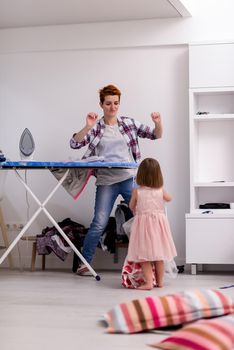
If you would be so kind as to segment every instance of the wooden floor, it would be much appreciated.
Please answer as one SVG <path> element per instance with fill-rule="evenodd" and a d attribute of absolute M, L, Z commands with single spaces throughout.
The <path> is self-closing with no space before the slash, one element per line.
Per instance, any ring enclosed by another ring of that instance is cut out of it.
<path fill-rule="evenodd" d="M 199 287 L 216 288 L 234 284 L 234 278 L 233 273 L 205 274 L 194 275 L 186 274 L 179 274 L 177 279 L 166 280 L 164 289 L 156 289 L 149 291 L 128 290 L 121 287 L 120 282 L 120 272 L 100 272 L 102 279 L 98 282 L 92 277 L 80 277 L 68 271 L 37 271 L 33 272 L 16 270 L 0 269 L 0 350 L 73 350 L 86 349 L 105 350 L 126 349 L 130 350 L 151 349 L 146 345 L 165 338 L 165 336 L 152 333 L 129 335 L 118 334 L 114 335 L 105 333 L 102 315 L 115 305 L 121 302 L 150 295 L 164 295 L 172 292 Z M 223 292 L 234 297 L 234 288 L 223 289 Z"/>

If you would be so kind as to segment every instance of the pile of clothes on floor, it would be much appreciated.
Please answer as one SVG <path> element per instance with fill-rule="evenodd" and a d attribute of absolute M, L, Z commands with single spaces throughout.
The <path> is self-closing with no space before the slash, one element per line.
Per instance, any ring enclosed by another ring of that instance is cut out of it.
<path fill-rule="evenodd" d="M 52 252 L 54 252 L 58 258 L 65 262 L 66 257 L 72 250 L 72 249 L 54 226 L 51 227 L 47 227 L 43 229 L 41 234 L 37 236 L 37 241 L 36 245 L 37 249 L 37 253 L 40 255 L 48 255 Z M 67 218 L 62 221 L 57 223 L 58 224 L 70 240 L 80 252 L 83 245 L 84 238 L 87 232 L 87 228 L 81 224 L 71 220 L 70 218 Z"/>
<path fill-rule="evenodd" d="M 98 247 L 113 254 L 116 248 L 116 242 L 128 243 L 128 237 L 123 229 L 123 224 L 133 215 L 125 202 L 121 202 L 116 209 L 114 217 L 110 217 L 107 225 L 99 242 Z M 58 258 L 64 261 L 69 253 L 73 250 L 54 226 L 50 227 L 43 228 L 41 235 L 37 235 L 37 241 L 36 245 L 38 255 L 48 255 L 52 252 L 54 252 Z M 88 230 L 85 226 L 68 218 L 67 218 L 57 223 L 77 249 L 81 252 L 85 236 Z M 79 262 L 78 256 L 74 253 L 72 271 L 76 272 Z"/>

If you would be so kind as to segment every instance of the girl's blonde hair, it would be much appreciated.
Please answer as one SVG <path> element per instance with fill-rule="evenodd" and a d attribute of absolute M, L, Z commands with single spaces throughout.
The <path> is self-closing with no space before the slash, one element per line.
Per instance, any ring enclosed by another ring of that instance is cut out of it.
<path fill-rule="evenodd" d="M 138 168 L 136 179 L 136 183 L 140 186 L 144 186 L 154 188 L 161 188 L 163 185 L 163 178 L 159 162 L 155 159 L 151 158 L 145 158 L 141 163 Z"/>

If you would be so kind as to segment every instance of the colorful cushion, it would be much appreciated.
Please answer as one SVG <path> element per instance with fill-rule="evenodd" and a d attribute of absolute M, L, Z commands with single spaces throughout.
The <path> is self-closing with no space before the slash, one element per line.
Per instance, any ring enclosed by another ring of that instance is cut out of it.
<path fill-rule="evenodd" d="M 234 348 L 234 316 L 232 315 L 225 316 L 206 320 L 201 320 L 187 326 L 173 333 L 173 335 L 165 339 L 159 343 L 153 344 L 152 346 L 158 349 L 173 350 L 230 350 Z"/>
<path fill-rule="evenodd" d="M 155 297 L 151 296 L 120 304 L 116 306 L 104 315 L 104 317 L 108 325 L 107 331 L 110 333 L 134 333 L 163 327 L 179 325 L 203 318 L 209 318 L 217 316 L 221 316 L 233 312 L 233 302 L 231 298 L 224 295 L 220 290 L 214 290 L 198 289 L 196 290 L 189 290 L 184 292 L 172 294 L 164 296 Z"/>

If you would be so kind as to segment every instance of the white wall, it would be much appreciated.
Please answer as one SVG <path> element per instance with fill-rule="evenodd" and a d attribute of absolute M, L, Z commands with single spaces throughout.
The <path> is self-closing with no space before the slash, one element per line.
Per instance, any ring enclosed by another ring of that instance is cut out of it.
<path fill-rule="evenodd" d="M 184 187 L 188 188 L 188 132 L 187 109 L 188 66 L 187 47 L 172 47 L 139 48 L 100 50 L 86 50 L 5 54 L 0 59 L 2 72 L 1 87 L 1 147 L 10 160 L 19 159 L 18 145 L 21 133 L 25 127 L 29 128 L 34 136 L 36 147 L 34 158 L 38 160 L 63 160 L 81 157 L 85 150 L 74 151 L 69 148 L 69 139 L 73 133 L 84 126 L 86 112 L 91 111 L 101 112 L 98 106 L 98 89 L 108 83 L 115 83 L 123 91 L 120 113 L 132 117 L 151 125 L 150 112 L 156 110 L 161 111 L 164 127 L 164 138 L 158 141 L 140 140 L 143 157 L 152 156 L 160 159 L 164 172 L 168 190 L 172 192 L 174 201 L 168 209 L 181 258 L 184 254 L 183 248 L 184 238 L 184 215 L 188 198 L 187 191 L 181 191 Z M 58 221 L 66 217 L 71 217 L 78 222 L 89 225 L 93 213 L 94 193 L 94 185 L 92 181 L 79 200 L 75 201 L 61 188 L 47 206 Z M 25 222 L 27 210 L 24 191 L 13 173 L 9 172 L 5 188 L 7 189 L 3 207 L 7 222 Z M 48 171 L 28 171 L 28 181 L 42 200 L 50 190 L 57 182 Z M 41 214 L 34 229 L 37 232 L 49 223 Z M 31 205 L 30 215 L 35 211 L 34 203 L 30 200 Z"/>
<path fill-rule="evenodd" d="M 158 158 L 162 164 L 167 190 L 171 192 L 174 200 L 168 207 L 168 213 L 178 251 L 178 264 L 184 263 L 185 249 L 185 212 L 189 210 L 188 103 L 188 49 L 186 44 L 191 41 L 214 40 L 224 40 L 233 38 L 234 26 L 229 15 L 223 26 L 218 28 L 213 18 L 208 19 L 200 16 L 195 18 L 123 22 L 117 23 L 86 24 L 71 26 L 0 30 L 0 147 L 9 159 L 14 160 L 19 159 L 18 144 L 21 133 L 26 126 L 30 129 L 34 137 L 36 145 L 35 160 L 61 160 L 81 157 L 84 150 L 74 151 L 69 148 L 69 139 L 73 132 L 78 131 L 84 124 L 85 116 L 88 111 L 101 112 L 98 106 L 98 89 L 108 83 L 114 83 L 123 91 L 120 114 L 131 116 L 145 123 L 150 123 L 150 111 L 161 111 L 164 127 L 163 139 L 155 142 L 144 140 L 140 141 L 143 157 L 150 156 Z M 94 182 L 92 179 L 79 200 L 75 201 L 61 188 L 48 204 L 48 209 L 58 221 L 68 217 L 88 226 L 92 217 L 94 200 Z M 28 216 L 25 192 L 13 173 L 9 171 L 6 183 L 6 193 L 3 204 L 6 223 L 25 223 Z M 41 199 L 45 198 L 49 191 L 57 182 L 48 171 L 28 171 L 27 180 Z M 50 222 L 41 214 L 30 232 L 37 233 Z M 36 207 L 30 198 L 30 216 L 35 211 Z M 104 260 L 96 259 L 97 266 L 103 265 Z M 50 266 L 59 265 L 50 258 Z M 28 248 L 22 255 L 31 255 Z M 14 255 L 18 256 L 16 248 Z"/>

